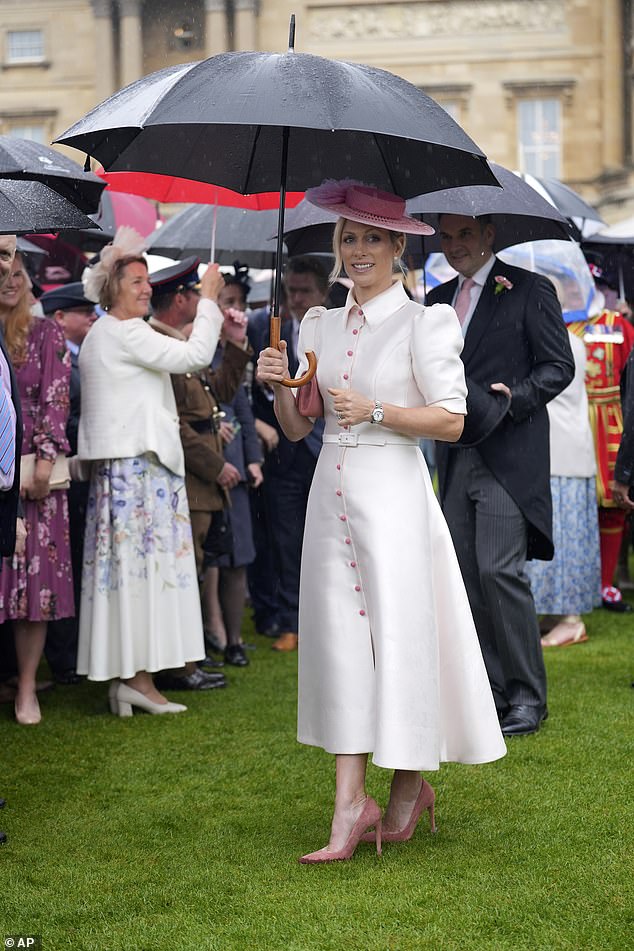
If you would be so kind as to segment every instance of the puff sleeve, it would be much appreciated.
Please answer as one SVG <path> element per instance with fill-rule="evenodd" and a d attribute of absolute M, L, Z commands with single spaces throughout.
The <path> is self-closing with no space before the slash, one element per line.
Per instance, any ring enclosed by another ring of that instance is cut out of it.
<path fill-rule="evenodd" d="M 454 310 L 450 305 L 438 303 L 428 307 L 422 307 L 414 317 L 411 348 L 412 364 L 415 381 L 428 406 L 439 406 L 455 414 L 466 415 L 466 403 L 467 389 L 465 381 L 464 368 L 460 355 L 463 347 L 463 340 L 460 326 Z"/>
<path fill-rule="evenodd" d="M 313 351 L 316 357 L 319 358 L 320 334 L 320 316 L 326 312 L 327 308 L 320 306 L 316 306 L 309 309 L 302 320 L 300 325 L 297 356 L 299 361 L 298 369 L 295 375 L 297 377 L 303 374 L 308 369 L 308 363 L 306 357 L 306 351 Z"/>

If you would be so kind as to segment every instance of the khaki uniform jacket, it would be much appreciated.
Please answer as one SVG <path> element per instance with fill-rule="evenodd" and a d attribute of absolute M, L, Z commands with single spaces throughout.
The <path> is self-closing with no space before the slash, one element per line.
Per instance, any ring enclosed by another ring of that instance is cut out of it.
<path fill-rule="evenodd" d="M 196 372 L 172 375 L 171 379 L 179 417 L 180 433 L 185 459 L 185 481 L 189 507 L 193 511 L 219 511 L 230 503 L 228 495 L 218 484 L 216 480 L 224 465 L 223 444 L 218 429 L 220 420 L 218 402 L 231 402 L 243 378 L 245 368 L 253 356 L 251 348 L 244 350 L 228 342 L 225 347 L 222 365 L 216 370 L 206 369 Z M 181 339 L 185 339 L 181 333 L 152 317 L 148 323 L 158 332 Z M 209 431 L 205 431 L 206 423 L 211 423 Z M 198 432 L 198 425 L 204 430 Z"/>

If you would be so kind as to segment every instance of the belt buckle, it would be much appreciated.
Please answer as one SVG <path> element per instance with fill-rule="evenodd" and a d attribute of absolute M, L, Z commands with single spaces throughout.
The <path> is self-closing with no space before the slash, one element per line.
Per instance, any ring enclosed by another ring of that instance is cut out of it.
<path fill-rule="evenodd" d="M 338 441 L 340 446 L 352 447 L 356 447 L 358 444 L 358 433 L 348 433 L 344 432 L 338 434 Z"/>

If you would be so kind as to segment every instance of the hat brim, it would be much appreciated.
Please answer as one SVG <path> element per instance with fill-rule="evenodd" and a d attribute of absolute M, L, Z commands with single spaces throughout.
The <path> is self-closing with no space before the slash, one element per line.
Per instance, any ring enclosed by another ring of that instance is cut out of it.
<path fill-rule="evenodd" d="M 386 218 L 372 213 L 368 213 L 354 209 L 344 203 L 339 204 L 321 203 L 308 197 L 307 201 L 322 209 L 340 217 L 363 224 L 372 225 L 386 230 L 410 234 L 431 235 L 435 234 L 435 229 L 426 223 L 415 219 L 408 215 L 404 215 L 398 218 Z"/>

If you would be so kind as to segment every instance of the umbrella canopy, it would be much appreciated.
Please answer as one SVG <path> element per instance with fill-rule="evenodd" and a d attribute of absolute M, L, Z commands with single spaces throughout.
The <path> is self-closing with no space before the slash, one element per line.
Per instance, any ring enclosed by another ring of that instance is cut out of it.
<path fill-rule="evenodd" d="M 68 240 L 84 251 L 96 252 L 113 239 L 119 226 L 126 225 L 132 227 L 144 237 L 152 234 L 156 228 L 159 218 L 155 205 L 141 196 L 111 192 L 108 187 L 102 194 L 98 212 L 90 216 L 90 225 L 73 235 L 68 236 Z"/>
<path fill-rule="evenodd" d="M 85 172 L 79 164 L 54 150 L 34 141 L 4 135 L 0 137 L 0 178 L 35 181 L 43 183 L 69 201 L 86 214 L 97 212 L 101 194 L 105 187 L 104 182 L 92 173 Z"/>
<path fill-rule="evenodd" d="M 576 242 L 546 241 L 546 240 L 504 249 L 500 255 L 501 259 L 509 263 L 544 275 L 554 283 L 566 322 L 570 322 L 587 319 L 595 292 L 595 284 L 580 247 Z"/>
<path fill-rule="evenodd" d="M 304 199 L 302 202 L 285 214 L 284 238 L 290 255 L 294 256 L 299 254 L 314 253 L 332 253 L 332 242 L 334 226 L 339 216 L 316 206 Z"/>
<path fill-rule="evenodd" d="M 142 171 L 214 183 L 244 194 L 279 190 L 281 194 L 276 259 L 275 304 L 271 327 L 271 346 L 279 344 L 282 247 L 286 190 L 302 191 L 326 178 L 357 178 L 406 197 L 441 188 L 469 184 L 497 184 L 483 154 L 449 114 L 418 88 L 393 74 L 360 64 L 344 63 L 294 51 L 295 19 L 292 15 L 288 53 L 230 52 L 193 63 L 163 69 L 132 84 L 102 103 L 57 139 L 98 158 L 108 171 Z M 308 372 L 293 385 L 304 385 L 317 366 L 311 353 Z"/>
<path fill-rule="evenodd" d="M 47 251 L 33 242 L 23 237 L 17 237 L 17 249 L 20 253 L 29 255 L 34 259 L 40 261 L 47 257 Z"/>
<path fill-rule="evenodd" d="M 601 228 L 605 223 L 597 210 L 572 189 L 557 179 L 541 178 L 522 172 L 521 177 L 562 213 L 576 229 L 575 237 L 579 239 L 583 236 L 588 236 Z"/>
<path fill-rule="evenodd" d="M 232 264 L 236 259 L 253 267 L 271 267 L 276 250 L 275 234 L 277 223 L 277 211 L 246 211 L 239 208 L 204 205 L 193 205 L 180 212 L 152 234 L 147 251 L 174 258 L 195 255 L 209 262 L 212 237 L 215 228 L 215 261 L 222 265 Z"/>
<path fill-rule="evenodd" d="M 102 168 L 98 168 L 96 174 L 106 182 L 110 192 L 122 192 L 147 198 L 163 203 L 209 204 L 253 210 L 279 209 L 280 192 L 264 192 L 252 195 L 243 195 L 225 188 L 205 182 L 199 182 L 173 176 L 139 172 L 107 172 Z M 286 192 L 286 208 L 295 207 L 303 198 L 303 192 Z"/>
<path fill-rule="evenodd" d="M 90 226 L 94 227 L 94 223 L 69 200 L 39 181 L 0 179 L 0 234 L 11 234 L 47 233 Z"/>
<path fill-rule="evenodd" d="M 495 228 L 495 241 L 493 247 L 495 251 L 524 242 L 547 239 L 568 240 L 572 235 L 572 229 L 566 217 L 522 178 L 500 165 L 491 162 L 491 167 L 502 188 L 483 186 L 454 188 L 419 196 L 408 201 L 407 213 L 419 215 L 436 229 L 437 234 L 426 238 L 424 244 L 426 251 L 437 251 L 441 247 L 438 232 L 440 215 L 444 213 L 471 216 L 490 215 Z"/>
<path fill-rule="evenodd" d="M 583 252 L 602 268 L 607 283 L 615 287 L 620 300 L 634 301 L 634 219 L 628 219 L 582 240 L 581 245 Z"/>
<path fill-rule="evenodd" d="M 286 53 L 230 52 L 197 62 L 165 68 L 133 83 L 95 108 L 57 140 L 98 158 L 108 171 L 140 171 L 170 175 L 221 185 L 244 194 L 278 190 L 283 172 L 284 130 L 288 130 L 288 165 L 283 188 L 300 192 L 326 178 L 358 178 L 406 197 L 441 188 L 467 184 L 497 184 L 480 150 L 444 109 L 412 84 L 385 71 L 363 65 L 335 61 L 290 50 Z"/>
<path fill-rule="evenodd" d="M 587 319 L 594 295 L 595 289 L 593 280 L 579 245 L 573 241 L 549 240 L 540 240 L 503 249 L 499 255 L 503 261 L 544 275 L 550 279 L 555 286 L 566 322 Z M 436 252 L 431 254 L 426 263 L 425 272 L 427 290 L 456 276 L 456 271 L 451 268 L 443 254 Z M 424 288 L 418 287 L 422 294 Z"/>

